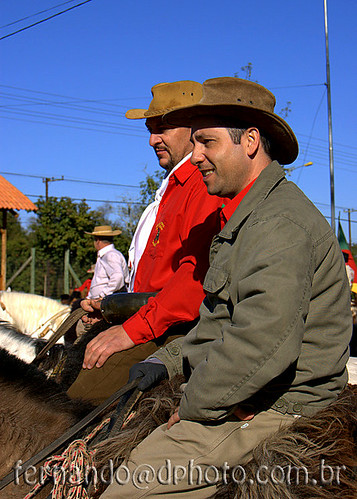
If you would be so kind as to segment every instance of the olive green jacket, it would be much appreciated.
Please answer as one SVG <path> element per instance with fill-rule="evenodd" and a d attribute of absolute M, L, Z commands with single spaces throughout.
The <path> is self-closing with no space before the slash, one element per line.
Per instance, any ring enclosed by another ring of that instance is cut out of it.
<path fill-rule="evenodd" d="M 256 411 L 272 407 L 281 412 L 310 415 L 334 400 L 347 382 L 346 364 L 352 329 L 349 291 L 344 262 L 338 242 L 326 220 L 295 184 L 286 180 L 282 169 L 277 162 L 273 162 L 264 169 L 223 229 L 213 240 L 210 251 L 210 266 L 204 282 L 204 289 L 207 295 L 200 308 L 200 319 L 197 325 L 186 337 L 172 343 L 154 354 L 166 364 L 171 376 L 185 369 L 189 376 L 178 413 L 183 420 L 214 420 L 226 418 L 238 404 Z"/>

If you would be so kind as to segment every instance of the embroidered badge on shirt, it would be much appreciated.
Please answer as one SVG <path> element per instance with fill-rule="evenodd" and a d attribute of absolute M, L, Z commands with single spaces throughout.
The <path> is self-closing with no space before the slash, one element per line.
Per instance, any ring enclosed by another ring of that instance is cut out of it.
<path fill-rule="evenodd" d="M 152 242 L 153 246 L 155 246 L 159 243 L 159 239 L 161 231 L 163 230 L 165 226 L 163 222 L 160 222 L 160 223 L 156 225 L 156 232 L 157 230 L 154 240 Z"/>

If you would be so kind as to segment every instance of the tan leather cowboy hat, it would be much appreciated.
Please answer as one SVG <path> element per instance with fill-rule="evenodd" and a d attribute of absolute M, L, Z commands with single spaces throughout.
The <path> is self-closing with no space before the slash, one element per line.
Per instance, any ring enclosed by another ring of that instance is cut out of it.
<path fill-rule="evenodd" d="M 100 237 L 110 236 L 114 236 L 118 235 L 122 233 L 122 231 L 118 229 L 113 231 L 111 227 L 112 226 L 106 225 L 102 226 L 97 226 L 95 227 L 93 232 L 84 232 L 87 234 Z"/>
<path fill-rule="evenodd" d="M 272 142 L 274 155 L 273 159 L 277 159 L 283 165 L 292 163 L 298 155 L 298 142 L 293 132 L 287 123 L 279 116 L 274 113 L 274 109 L 276 102 L 274 95 L 264 87 L 252 81 L 231 77 L 220 77 L 206 80 L 203 84 L 203 96 L 199 103 L 185 106 L 167 113 L 163 118 L 164 123 L 179 126 L 190 126 L 193 118 L 202 115 L 208 115 L 229 120 L 232 127 L 236 119 L 238 123 L 242 121 L 260 128 Z"/>
<path fill-rule="evenodd" d="M 161 83 L 153 86 L 151 90 L 153 98 L 148 109 L 131 109 L 127 111 L 125 116 L 130 119 L 140 119 L 161 116 L 167 112 L 185 106 L 191 106 L 199 102 L 202 96 L 202 84 L 192 81 L 185 80 L 171 83 Z"/>

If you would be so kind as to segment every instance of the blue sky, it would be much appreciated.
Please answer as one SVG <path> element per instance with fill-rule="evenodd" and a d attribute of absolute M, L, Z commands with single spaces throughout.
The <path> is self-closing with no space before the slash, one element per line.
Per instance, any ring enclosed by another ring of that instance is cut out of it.
<path fill-rule="evenodd" d="M 158 82 L 186 79 L 201 81 L 218 76 L 246 76 L 242 66 L 253 65 L 252 78 L 267 87 L 277 96 L 277 113 L 290 101 L 291 110 L 287 120 L 295 132 L 300 145 L 300 155 L 292 167 L 312 161 L 312 166 L 295 169 L 290 176 L 326 216 L 330 216 L 330 199 L 324 21 L 323 0 L 251 0 L 247 2 L 222 0 L 218 2 L 211 0 L 150 1 L 124 2 L 120 0 L 91 0 L 83 5 L 0 41 L 1 72 L 0 85 L 1 154 L 0 171 L 21 174 L 4 176 L 34 201 L 46 192 L 42 177 L 68 179 L 49 183 L 50 196 L 113 201 L 138 198 L 138 183 L 159 168 L 156 158 L 148 144 L 148 135 L 143 120 L 127 120 L 124 115 L 127 109 L 133 107 L 146 108 L 151 100 L 150 88 Z M 355 24 L 357 17 L 357 2 L 353 0 L 328 0 L 333 136 L 334 141 L 336 218 L 340 212 L 345 233 L 348 239 L 347 209 L 356 210 L 357 160 L 356 127 L 357 115 L 355 93 L 357 74 L 355 59 Z M 78 4 L 84 0 L 17 0 L 13 2 L 0 0 L 0 38 Z M 357 211 L 351 213 L 352 241 L 357 243 Z M 102 185 L 96 182 L 122 184 L 118 186 Z M 88 201 L 95 208 L 104 203 Z M 29 217 L 21 214 L 21 219 L 25 225 Z M 95 183 L 72 182 L 73 180 L 91 181 Z"/>

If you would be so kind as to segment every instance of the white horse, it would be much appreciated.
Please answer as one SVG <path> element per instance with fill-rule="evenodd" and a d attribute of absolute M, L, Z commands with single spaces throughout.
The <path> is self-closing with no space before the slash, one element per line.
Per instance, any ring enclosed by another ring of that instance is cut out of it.
<path fill-rule="evenodd" d="M 357 385 L 357 357 L 350 357 L 347 364 L 347 368 L 349 377 L 348 381 L 350 384 L 354 384 Z"/>
<path fill-rule="evenodd" d="M 10 292 L 4 291 L 0 291 L 0 319 L 8 322 L 16 327 L 21 332 L 35 338 L 43 338 L 48 339 L 60 326 L 70 313 L 70 306 L 62 304 L 55 300 L 38 295 L 12 291 Z"/>
<path fill-rule="evenodd" d="M 28 364 L 32 363 L 41 350 L 43 349 L 47 342 L 45 339 L 33 338 L 25 334 L 20 332 L 12 325 L 6 322 L 0 320 L 0 351 L 5 350 L 10 354 Z M 57 365 L 62 359 L 67 350 L 65 346 L 61 344 L 56 344 L 49 349 L 44 358 L 36 363 L 37 367 L 43 371 L 48 377 L 52 374 Z"/>

